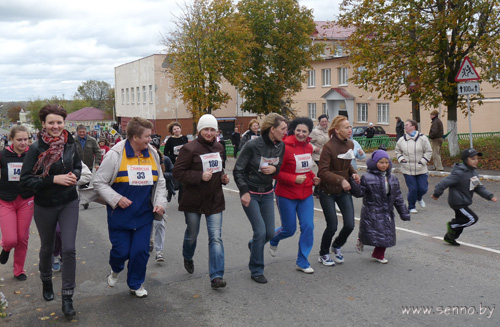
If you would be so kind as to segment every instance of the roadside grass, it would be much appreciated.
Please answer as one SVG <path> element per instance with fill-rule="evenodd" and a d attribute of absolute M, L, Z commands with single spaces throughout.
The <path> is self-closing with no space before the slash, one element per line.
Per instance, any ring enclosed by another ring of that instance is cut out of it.
<path fill-rule="evenodd" d="M 481 138 L 473 139 L 473 148 L 484 155 L 479 159 L 478 167 L 479 169 L 492 170 L 500 170 L 500 137 L 487 137 L 485 138 Z M 441 151 L 441 157 L 443 166 L 451 167 L 454 163 L 461 162 L 460 155 L 453 157 L 450 156 L 449 151 L 448 142 L 444 141 Z M 468 138 L 467 140 L 459 140 L 459 144 L 460 152 L 470 147 L 470 142 Z"/>

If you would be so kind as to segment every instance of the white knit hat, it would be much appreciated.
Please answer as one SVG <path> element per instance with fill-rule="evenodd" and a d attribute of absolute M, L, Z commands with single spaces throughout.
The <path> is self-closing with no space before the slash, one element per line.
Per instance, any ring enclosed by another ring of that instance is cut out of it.
<path fill-rule="evenodd" d="M 207 128 L 213 128 L 216 130 L 218 130 L 218 124 L 216 119 L 213 115 L 209 114 L 205 114 L 199 119 L 197 127 L 197 130 L 199 133 L 202 129 Z"/>

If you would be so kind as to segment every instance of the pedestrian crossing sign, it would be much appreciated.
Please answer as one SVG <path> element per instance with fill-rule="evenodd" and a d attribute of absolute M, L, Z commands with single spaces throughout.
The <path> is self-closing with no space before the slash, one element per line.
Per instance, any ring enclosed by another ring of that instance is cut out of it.
<path fill-rule="evenodd" d="M 475 81 L 480 80 L 480 78 L 474 67 L 467 56 L 466 56 L 463 61 L 456 77 L 455 80 L 457 82 L 471 81 Z"/>

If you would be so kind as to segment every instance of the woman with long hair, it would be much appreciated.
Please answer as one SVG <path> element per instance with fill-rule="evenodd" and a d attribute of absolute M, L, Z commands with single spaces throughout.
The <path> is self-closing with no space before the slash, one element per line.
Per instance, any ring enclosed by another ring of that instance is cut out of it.
<path fill-rule="evenodd" d="M 284 147 L 282 140 L 287 131 L 287 124 L 283 116 L 272 112 L 264 118 L 261 131 L 262 135 L 247 142 L 241 151 L 234 168 L 233 173 L 235 180 L 240 192 L 241 203 L 253 229 L 253 238 L 247 243 L 251 252 L 249 266 L 252 280 L 258 283 L 267 283 L 264 273 L 264 246 L 274 235 L 275 226 L 274 211 L 274 198 L 273 177 L 279 173 L 279 169 L 283 161 Z"/>

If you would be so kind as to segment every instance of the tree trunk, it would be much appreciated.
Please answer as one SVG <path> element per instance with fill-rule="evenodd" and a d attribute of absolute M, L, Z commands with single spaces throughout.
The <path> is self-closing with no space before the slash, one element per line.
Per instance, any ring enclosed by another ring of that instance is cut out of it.
<path fill-rule="evenodd" d="M 447 136 L 449 148 L 450 156 L 453 157 L 458 156 L 460 152 L 458 141 L 457 125 L 457 121 L 455 120 L 448 120 L 447 123 L 447 128 L 448 132 L 450 132 L 448 136 Z"/>

